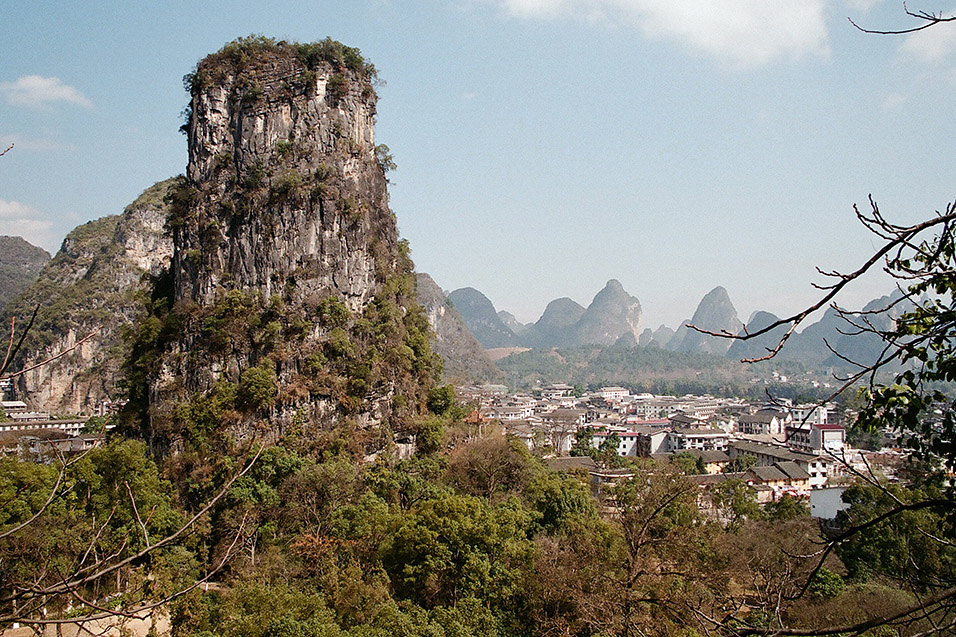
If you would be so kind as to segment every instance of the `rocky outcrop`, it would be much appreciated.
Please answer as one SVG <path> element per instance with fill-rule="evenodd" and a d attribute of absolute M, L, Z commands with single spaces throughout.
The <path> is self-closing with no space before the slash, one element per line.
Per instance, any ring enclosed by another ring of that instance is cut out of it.
<path fill-rule="evenodd" d="M 650 328 L 646 328 L 641 334 L 638 341 L 638 345 L 645 347 L 665 348 L 674 336 L 676 331 L 662 324 L 656 331 Z"/>
<path fill-rule="evenodd" d="M 168 225 L 174 239 L 167 313 L 160 311 L 150 318 L 158 326 L 136 341 L 130 366 L 132 392 L 127 422 L 149 422 L 144 434 L 159 453 L 182 444 L 211 445 L 206 422 L 213 422 L 219 440 L 244 440 L 254 435 L 271 442 L 343 425 L 357 428 L 347 436 L 357 453 L 375 453 L 388 444 L 388 433 L 406 427 L 406 417 L 420 412 L 436 369 L 430 348 L 427 319 L 415 299 L 415 284 L 406 244 L 399 242 L 395 219 L 388 206 L 385 174 L 376 152 L 373 131 L 376 102 L 373 69 L 356 50 L 329 40 L 312 44 L 285 43 L 252 36 L 232 43 L 200 62 L 189 78 L 192 93 L 187 126 L 189 162 L 186 174 L 172 191 Z"/>
<path fill-rule="evenodd" d="M 549 303 L 539 320 L 532 324 L 523 326 L 507 313 L 497 312 L 492 302 L 480 292 L 472 288 L 462 288 L 451 293 L 448 298 L 456 307 L 470 330 L 485 348 L 501 348 L 517 346 L 532 348 L 568 347 L 582 345 L 611 345 L 625 336 L 636 343 L 640 333 L 642 311 L 638 299 L 628 294 L 618 280 L 610 280 L 586 309 L 568 297 L 556 299 Z M 502 316 L 520 328 L 517 333 L 503 320 Z"/>
<path fill-rule="evenodd" d="M 213 303 L 224 287 L 260 293 L 266 298 L 287 292 L 286 285 L 293 281 L 292 300 L 298 303 L 334 294 L 352 310 L 360 310 L 377 291 L 376 266 L 395 267 L 398 233 L 388 205 L 384 173 L 376 157 L 373 129 L 376 98 L 363 62 L 353 69 L 322 60 L 311 66 L 292 48 L 259 52 L 244 61 L 226 56 L 211 56 L 200 64 L 194 76 L 189 127 L 189 162 L 182 200 L 171 224 L 176 248 L 173 258 L 175 297 L 203 304 Z"/>
<path fill-rule="evenodd" d="M 416 277 L 417 300 L 424 308 L 434 334 L 433 349 L 442 359 L 444 380 L 458 384 L 497 382 L 501 380 L 502 374 L 487 355 L 481 345 L 470 332 L 456 308 L 448 299 L 442 290 L 428 274 L 418 273 Z"/>
<path fill-rule="evenodd" d="M 703 297 L 689 325 L 712 332 L 736 335 L 744 326 L 740 320 L 726 290 L 719 285 Z M 726 354 L 732 343 L 731 339 L 708 335 L 682 325 L 668 345 L 667 349 L 689 353 Z"/>
<path fill-rule="evenodd" d="M 546 307 L 541 317 L 521 335 L 521 345 L 529 347 L 556 347 L 568 344 L 570 339 L 569 330 L 579 321 L 586 311 L 584 307 L 567 297 L 563 297 L 551 301 Z"/>
<path fill-rule="evenodd" d="M 517 339 L 514 333 L 504 323 L 499 316 L 492 302 L 478 290 L 470 287 L 455 290 L 448 294 L 448 299 L 458 311 L 468 328 L 481 345 L 487 349 L 513 346 L 517 344 Z"/>
<path fill-rule="evenodd" d="M 10 301 L 25 291 L 37 278 L 42 268 L 51 258 L 47 251 L 31 244 L 20 237 L 0 236 L 0 311 Z"/>
<path fill-rule="evenodd" d="M 856 368 L 849 360 L 866 366 L 878 360 L 886 344 L 879 336 L 868 329 L 861 330 L 860 326 L 886 331 L 891 329 L 896 318 L 913 307 L 912 302 L 901 302 L 901 293 L 897 291 L 892 294 L 872 300 L 863 307 L 864 314 L 850 313 L 844 317 L 832 307 L 826 310 L 820 320 L 793 334 L 774 358 L 783 361 L 795 361 L 815 368 Z M 767 355 L 769 349 L 775 348 L 787 330 L 787 326 L 780 326 L 768 333 L 747 341 L 735 341 L 726 355 L 733 358 L 754 358 Z M 748 324 L 747 328 L 751 333 L 776 321 L 778 317 L 766 312 L 757 312 Z"/>
<path fill-rule="evenodd" d="M 611 345 L 627 334 L 633 337 L 635 343 L 640 334 L 642 315 L 641 305 L 637 298 L 628 294 L 618 280 L 611 279 L 606 285 L 594 298 L 582 316 L 569 330 L 569 344 L 580 345 Z"/>
<path fill-rule="evenodd" d="M 507 327 L 517 336 L 527 330 L 529 326 L 519 322 L 515 316 L 509 312 L 500 309 L 497 313 L 503 324 Z"/>
<path fill-rule="evenodd" d="M 727 352 L 727 357 L 740 360 L 761 358 L 768 355 L 777 345 L 787 330 L 787 326 L 780 326 L 764 334 L 744 340 L 733 340 L 731 345 Z M 779 320 L 777 316 L 769 312 L 757 311 L 751 318 L 745 327 L 739 334 L 742 335 L 754 333 L 771 325 Z"/>
<path fill-rule="evenodd" d="M 36 409 L 57 414 L 91 413 L 104 401 L 114 401 L 123 397 L 120 381 L 124 346 L 123 333 L 141 313 L 143 297 L 147 294 L 149 275 L 156 275 L 169 265 L 173 242 L 163 233 L 167 207 L 163 200 L 175 180 L 166 180 L 149 188 L 120 215 L 110 216 L 79 226 L 66 237 L 60 250 L 42 270 L 34 284 L 4 311 L 7 317 L 16 317 L 21 325 L 38 306 L 36 321 L 12 370 L 28 369 L 56 355 L 66 354 L 17 378 L 17 395 Z"/>
<path fill-rule="evenodd" d="M 848 320 L 840 316 L 824 315 L 824 319 L 829 319 L 824 330 L 813 330 L 810 335 L 801 334 L 802 338 L 798 345 L 803 346 L 810 336 L 816 337 L 816 351 L 826 350 L 827 355 L 821 364 L 828 367 L 845 367 L 854 368 L 858 365 L 871 365 L 880 359 L 887 344 L 874 330 L 885 332 L 892 330 L 896 319 L 904 313 L 913 309 L 913 303 L 908 299 L 901 301 L 903 293 L 898 290 L 891 294 L 872 300 L 863 307 L 862 312 L 848 315 Z M 826 338 L 833 352 L 821 342 Z"/>

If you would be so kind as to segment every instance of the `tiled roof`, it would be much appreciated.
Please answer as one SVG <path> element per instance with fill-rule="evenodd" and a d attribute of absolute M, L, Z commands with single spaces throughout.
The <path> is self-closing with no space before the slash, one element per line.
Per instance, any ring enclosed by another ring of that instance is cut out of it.
<path fill-rule="evenodd" d="M 781 414 L 772 412 L 759 412 L 755 414 L 744 414 L 740 415 L 738 421 L 741 423 L 751 423 L 770 424 L 774 418 L 779 418 Z"/>
<path fill-rule="evenodd" d="M 796 463 L 791 461 L 782 461 L 784 462 L 779 462 L 774 465 L 783 471 L 790 479 L 797 480 L 809 480 L 810 477 L 808 473 Z"/>
<path fill-rule="evenodd" d="M 700 456 L 705 463 L 724 462 L 730 462 L 730 457 L 726 452 L 718 450 L 702 450 L 691 449 L 683 451 L 693 455 Z"/>

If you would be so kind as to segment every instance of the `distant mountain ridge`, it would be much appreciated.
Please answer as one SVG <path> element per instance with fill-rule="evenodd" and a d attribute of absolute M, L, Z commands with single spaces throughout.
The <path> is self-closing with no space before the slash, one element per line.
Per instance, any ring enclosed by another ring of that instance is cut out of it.
<path fill-rule="evenodd" d="M 464 288 L 451 292 L 448 297 L 478 341 L 487 349 L 518 346 L 525 347 L 561 347 L 581 345 L 611 345 L 627 334 L 636 341 L 640 333 L 642 310 L 638 299 L 628 294 L 618 280 L 611 279 L 586 308 L 566 297 L 552 301 L 535 324 L 525 326 L 517 333 L 502 320 L 502 313 L 497 311 L 490 300 L 474 288 Z"/>
<path fill-rule="evenodd" d="M 587 310 L 567 296 L 551 301 L 539 319 L 528 327 L 523 336 L 522 345 L 529 347 L 552 347 L 566 344 L 568 340 L 567 331 L 578 322 Z"/>
<path fill-rule="evenodd" d="M 442 357 L 443 365 L 444 379 L 461 384 L 466 384 L 501 381 L 502 373 L 494 364 L 465 324 L 457 310 L 434 280 L 426 273 L 416 273 L 416 296 L 419 303 L 424 308 L 434 334 L 433 350 Z"/>
<path fill-rule="evenodd" d="M 468 328 L 483 347 L 488 349 L 514 346 L 518 344 L 516 335 L 500 318 L 492 302 L 483 294 L 474 288 L 466 287 L 454 291 L 448 294 L 448 299 L 461 316 Z"/>
<path fill-rule="evenodd" d="M 738 334 L 744 326 L 740 320 L 725 288 L 718 286 L 702 298 L 689 324 L 698 328 L 716 333 Z M 731 339 L 709 335 L 682 325 L 665 347 L 670 350 L 691 353 L 725 354 L 731 346 Z"/>
<path fill-rule="evenodd" d="M 638 299 L 628 294 L 617 280 L 612 279 L 595 297 L 587 309 L 566 296 L 551 301 L 537 321 L 526 325 L 520 323 L 507 311 L 497 310 L 490 300 L 475 288 L 461 288 L 448 296 L 458 309 L 465 324 L 485 349 L 519 346 L 527 348 L 564 348 L 584 345 L 630 347 L 632 343 L 644 348 L 658 348 L 678 353 L 716 355 L 736 360 L 760 358 L 776 347 L 787 328 L 781 325 L 767 334 L 745 340 L 721 337 L 703 333 L 689 326 L 716 333 L 739 334 L 753 333 L 779 320 L 776 315 L 763 311 L 755 311 L 746 327 L 741 321 L 726 289 L 721 286 L 715 287 L 702 298 L 692 318 L 682 322 L 676 331 L 664 325 L 641 331 L 641 307 Z M 860 334 L 832 307 L 816 322 L 793 334 L 777 357 L 781 361 L 792 361 L 816 368 L 844 368 L 849 364 L 835 354 L 831 348 L 850 359 L 866 363 L 879 355 L 883 343 L 875 334 Z M 868 312 L 893 305 L 890 312 L 877 318 L 876 328 L 886 329 L 896 317 L 911 306 L 897 307 L 899 292 L 872 301 L 863 308 Z"/>

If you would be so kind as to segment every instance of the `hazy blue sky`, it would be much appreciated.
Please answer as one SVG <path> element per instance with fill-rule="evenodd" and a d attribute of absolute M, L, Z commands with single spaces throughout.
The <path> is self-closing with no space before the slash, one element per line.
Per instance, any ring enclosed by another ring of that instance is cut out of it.
<path fill-rule="evenodd" d="M 472 285 L 525 322 L 536 319 L 550 299 L 567 295 L 585 306 L 609 278 L 616 278 L 643 303 L 646 325 L 678 324 L 710 289 L 723 284 L 744 320 L 756 309 L 790 312 L 813 296 L 814 267 L 849 269 L 862 260 L 875 243 L 853 218 L 852 207 L 872 193 L 889 219 L 911 222 L 955 199 L 956 24 L 905 37 L 865 36 L 846 19 L 881 28 L 910 26 L 900 2 L 872 0 L 348 0 L 321 2 L 4 2 L 0 3 L 0 149 L 16 145 L 0 162 L 0 234 L 19 234 L 53 252 L 74 225 L 123 210 L 146 186 L 185 170 L 186 140 L 178 131 L 187 97 L 180 81 L 199 59 L 236 37 L 255 33 L 305 42 L 330 36 L 362 50 L 387 83 L 380 91 L 377 142 L 390 145 L 399 169 L 391 175 L 391 202 L 419 270 L 430 273 L 445 290 Z M 867 281 L 845 300 L 848 304 L 888 292 L 887 281 Z M 909 9 L 952 9 L 913 1 Z"/>

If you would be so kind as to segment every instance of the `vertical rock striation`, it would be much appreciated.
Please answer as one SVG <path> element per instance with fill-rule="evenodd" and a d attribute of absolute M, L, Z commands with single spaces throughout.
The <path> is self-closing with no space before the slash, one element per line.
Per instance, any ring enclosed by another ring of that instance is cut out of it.
<path fill-rule="evenodd" d="M 266 298 L 284 292 L 286 284 L 294 283 L 294 299 L 302 303 L 313 295 L 336 294 L 354 311 L 364 307 L 377 287 L 375 266 L 393 267 L 397 241 L 396 226 L 388 208 L 385 175 L 376 157 L 373 130 L 376 97 L 364 61 L 342 66 L 325 60 L 309 62 L 291 46 L 260 52 L 246 61 L 216 54 L 201 62 L 192 78 L 191 116 L 188 125 L 189 150 L 188 181 L 196 198 L 172 224 L 175 244 L 173 267 L 176 298 L 210 304 L 223 286 L 262 293 Z"/>
<path fill-rule="evenodd" d="M 405 419 L 421 408 L 423 392 L 436 373 L 428 342 L 428 323 L 416 301 L 412 266 L 388 205 L 385 174 L 376 152 L 373 131 L 376 102 L 373 68 L 356 51 L 330 40 L 306 45 L 247 37 L 202 60 L 187 80 L 192 93 L 188 119 L 189 165 L 171 197 L 170 229 L 174 247 L 165 307 L 155 306 L 156 327 L 138 340 L 130 366 L 134 391 L 130 402 L 150 421 L 150 438 L 200 440 L 207 434 L 196 428 L 213 401 L 215 426 L 239 439 L 258 432 L 273 440 L 304 426 L 335 426 L 347 420 L 366 432 L 376 423 L 400 430 Z M 385 444 L 381 438 L 364 444 L 365 452 Z"/>

